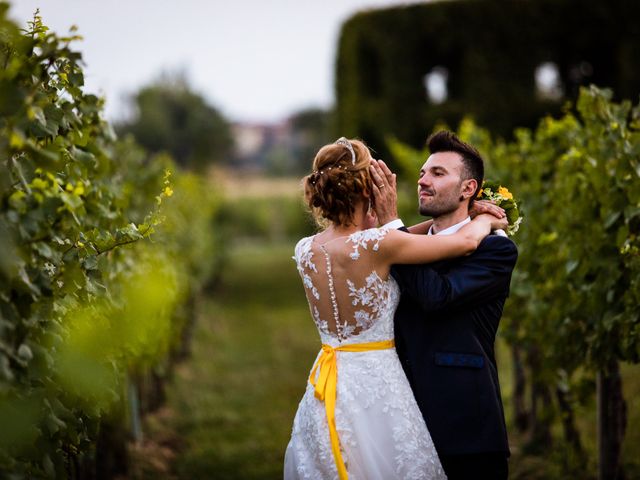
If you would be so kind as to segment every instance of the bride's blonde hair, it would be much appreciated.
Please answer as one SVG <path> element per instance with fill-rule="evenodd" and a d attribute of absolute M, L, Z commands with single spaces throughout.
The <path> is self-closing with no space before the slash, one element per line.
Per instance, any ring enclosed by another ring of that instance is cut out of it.
<path fill-rule="evenodd" d="M 356 206 L 361 203 L 372 198 L 371 178 L 369 169 L 371 157 L 368 147 L 360 140 L 353 140 L 341 139 L 337 142 L 323 146 L 314 157 L 312 173 L 303 178 L 303 183 L 306 202 L 318 224 L 324 227 L 327 220 L 341 226 L 348 226 L 352 224 Z"/>

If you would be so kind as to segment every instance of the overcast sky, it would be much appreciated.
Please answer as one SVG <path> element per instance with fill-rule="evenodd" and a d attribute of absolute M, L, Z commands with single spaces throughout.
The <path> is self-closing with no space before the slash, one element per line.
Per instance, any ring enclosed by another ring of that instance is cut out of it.
<path fill-rule="evenodd" d="M 107 116 L 114 120 L 126 114 L 127 98 L 139 88 L 157 78 L 162 71 L 184 71 L 194 87 L 231 120 L 266 122 L 281 120 L 298 109 L 309 107 L 330 107 L 333 103 L 333 71 L 337 40 L 341 23 L 359 10 L 417 2 L 390 0 L 185 0 L 171 2 L 163 0 L 11 0 L 10 17 L 24 24 L 39 7 L 44 22 L 58 33 L 65 34 L 71 25 L 77 25 L 84 40 L 75 46 L 82 51 L 86 66 L 86 87 L 88 91 L 106 95 L 107 101 Z"/>

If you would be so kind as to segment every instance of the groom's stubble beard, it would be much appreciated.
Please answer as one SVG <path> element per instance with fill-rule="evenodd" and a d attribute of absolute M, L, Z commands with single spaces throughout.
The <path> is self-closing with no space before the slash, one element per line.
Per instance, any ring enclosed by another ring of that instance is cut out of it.
<path fill-rule="evenodd" d="M 461 203 L 465 201 L 463 197 L 458 193 L 461 183 L 457 187 L 452 188 L 448 191 L 435 193 L 436 194 L 423 204 L 423 200 L 419 195 L 419 211 L 420 215 L 435 218 L 454 212 L 459 208 Z M 434 193 L 429 189 L 423 189 L 429 193 Z"/>

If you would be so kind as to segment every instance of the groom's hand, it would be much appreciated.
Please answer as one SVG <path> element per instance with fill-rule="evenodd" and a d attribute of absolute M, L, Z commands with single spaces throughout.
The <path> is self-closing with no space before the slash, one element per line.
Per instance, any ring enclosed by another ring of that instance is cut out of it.
<path fill-rule="evenodd" d="M 385 163 L 381 160 L 372 160 L 370 168 L 373 183 L 374 209 L 381 226 L 398 218 L 397 207 L 396 175 L 392 173 Z"/>

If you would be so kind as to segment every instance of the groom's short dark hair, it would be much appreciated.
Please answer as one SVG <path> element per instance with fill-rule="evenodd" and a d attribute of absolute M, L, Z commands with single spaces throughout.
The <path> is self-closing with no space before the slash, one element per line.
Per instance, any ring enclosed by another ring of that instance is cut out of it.
<path fill-rule="evenodd" d="M 427 141 L 428 148 L 432 154 L 439 152 L 455 152 L 461 155 L 463 164 L 462 179 L 464 180 L 472 178 L 476 180 L 478 185 L 476 191 L 469 202 L 469 206 L 472 206 L 473 202 L 482 186 L 484 175 L 484 163 L 482 158 L 477 149 L 458 138 L 453 132 L 442 130 L 430 136 Z"/>

